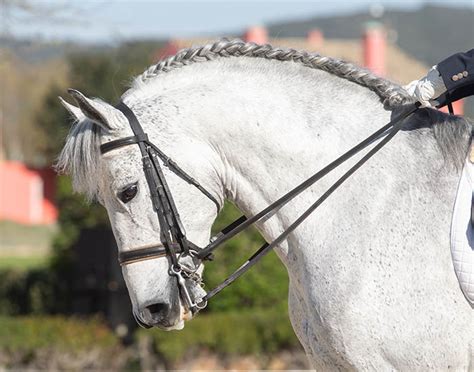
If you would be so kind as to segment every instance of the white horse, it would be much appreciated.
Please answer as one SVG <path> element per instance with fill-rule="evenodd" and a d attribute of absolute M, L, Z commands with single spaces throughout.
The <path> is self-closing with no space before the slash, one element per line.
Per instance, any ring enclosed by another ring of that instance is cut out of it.
<path fill-rule="evenodd" d="M 471 125 L 463 119 L 424 109 L 408 118 L 404 129 L 278 247 L 277 253 L 289 274 L 289 311 L 293 327 L 314 368 L 324 370 L 340 369 L 387 370 L 467 369 L 473 367 L 473 311 L 460 290 L 450 257 L 450 224 L 460 167 L 467 151 Z M 153 143 L 202 184 L 222 205 L 225 199 L 231 200 L 247 217 L 253 215 L 390 120 L 396 108 L 410 100 L 399 86 L 343 61 L 297 51 L 224 40 L 207 46 L 185 50 L 153 66 L 137 78 L 121 99 L 132 109 Z M 59 167 L 71 173 L 76 190 L 98 199 L 107 210 L 120 252 L 159 242 L 159 225 L 151 203 L 138 146 L 128 146 L 100 155 L 98 146 L 102 143 L 132 135 L 129 123 L 121 112 L 101 100 L 87 98 L 78 92 L 72 93 L 80 108 L 62 102 L 77 118 L 59 160 Z M 169 262 L 165 257 L 133 263 L 122 268 L 136 316 L 142 323 L 168 329 L 180 329 L 192 315 L 183 308 L 175 278 L 168 274 Z M 209 242 L 211 226 L 217 215 L 215 203 L 164 167 L 165 175 L 190 240 L 204 247 Z M 257 226 L 267 241 L 271 241 L 295 220 L 334 180 L 336 176 L 328 176 Z M 205 294 L 193 281 L 187 284 L 196 299 Z"/>

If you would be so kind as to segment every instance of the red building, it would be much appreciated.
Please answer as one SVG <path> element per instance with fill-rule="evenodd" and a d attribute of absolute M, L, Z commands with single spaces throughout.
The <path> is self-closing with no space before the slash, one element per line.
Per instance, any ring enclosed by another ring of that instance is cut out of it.
<path fill-rule="evenodd" d="M 0 220 L 8 220 L 25 224 L 52 224 L 57 220 L 58 212 L 54 202 L 55 188 L 55 174 L 53 170 L 49 168 L 41 169 L 32 169 L 20 162 L 0 161 Z"/>

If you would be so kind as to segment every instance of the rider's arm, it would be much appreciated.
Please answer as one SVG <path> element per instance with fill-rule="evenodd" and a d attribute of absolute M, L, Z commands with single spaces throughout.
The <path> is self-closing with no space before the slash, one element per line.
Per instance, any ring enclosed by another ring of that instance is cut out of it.
<path fill-rule="evenodd" d="M 437 105 L 441 102 L 446 105 L 447 98 L 444 93 L 457 91 L 453 98 L 458 99 L 474 93 L 471 92 L 474 81 L 474 48 L 464 53 L 458 53 L 451 56 L 441 62 L 437 65 L 432 67 L 426 76 L 419 80 L 413 81 L 404 88 L 425 106 Z M 433 101 L 443 95 L 439 102 Z"/>
<path fill-rule="evenodd" d="M 450 91 L 466 85 L 474 83 L 474 48 L 464 53 L 458 53 L 453 55 L 439 63 L 438 62 L 437 68 L 443 80 L 444 84 L 448 91 Z"/>

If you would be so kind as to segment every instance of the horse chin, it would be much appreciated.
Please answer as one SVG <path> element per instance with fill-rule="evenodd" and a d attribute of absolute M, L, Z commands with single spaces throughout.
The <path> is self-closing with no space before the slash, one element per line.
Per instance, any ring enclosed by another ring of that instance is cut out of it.
<path fill-rule="evenodd" d="M 183 319 L 181 319 L 173 325 L 171 326 L 165 326 L 157 324 L 153 326 L 162 330 L 167 331 L 181 330 L 184 328 L 185 322 Z"/>
<path fill-rule="evenodd" d="M 181 316 L 175 320 L 172 325 L 169 321 L 163 322 L 164 321 L 159 322 L 149 321 L 151 320 L 146 321 L 140 316 L 138 316 L 134 314 L 135 319 L 140 326 L 146 329 L 155 328 L 157 328 L 165 331 L 180 330 L 184 328 L 184 320 Z"/>

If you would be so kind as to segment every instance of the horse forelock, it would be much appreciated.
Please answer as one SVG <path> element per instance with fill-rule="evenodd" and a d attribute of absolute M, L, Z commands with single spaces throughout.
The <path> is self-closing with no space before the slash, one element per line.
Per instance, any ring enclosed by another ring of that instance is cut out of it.
<path fill-rule="evenodd" d="M 99 152 L 101 128 L 94 124 L 89 119 L 85 119 L 75 123 L 72 127 L 68 135 L 64 146 L 56 162 L 55 167 L 59 173 L 71 174 L 73 187 L 75 191 L 85 194 L 88 199 L 92 200 L 97 197 L 99 185 L 97 175 L 99 170 L 100 150 Z"/>

